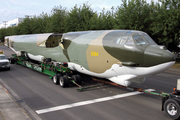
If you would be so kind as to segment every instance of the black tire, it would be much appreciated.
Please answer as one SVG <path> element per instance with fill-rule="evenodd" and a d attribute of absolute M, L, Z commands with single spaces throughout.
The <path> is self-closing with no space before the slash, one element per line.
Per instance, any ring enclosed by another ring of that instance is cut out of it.
<path fill-rule="evenodd" d="M 176 99 L 170 99 L 166 100 L 164 104 L 164 108 L 165 112 L 168 116 L 169 117 L 176 120 L 180 119 L 180 104 L 178 100 Z"/>
<path fill-rule="evenodd" d="M 14 58 L 10 57 L 9 60 L 10 64 L 15 64 L 16 60 Z"/>
<path fill-rule="evenodd" d="M 10 67 L 6 69 L 9 71 L 10 69 Z"/>
<path fill-rule="evenodd" d="M 53 83 L 57 85 L 59 84 L 59 80 L 60 76 L 61 75 L 57 74 L 53 76 Z"/>
<path fill-rule="evenodd" d="M 73 75 L 72 77 L 75 82 L 80 85 L 81 85 L 82 82 L 81 77 L 80 75 Z"/>
<path fill-rule="evenodd" d="M 68 87 L 69 85 L 69 80 L 67 76 L 62 76 L 62 78 L 61 76 L 59 80 L 60 86 L 64 88 L 64 87 Z"/>

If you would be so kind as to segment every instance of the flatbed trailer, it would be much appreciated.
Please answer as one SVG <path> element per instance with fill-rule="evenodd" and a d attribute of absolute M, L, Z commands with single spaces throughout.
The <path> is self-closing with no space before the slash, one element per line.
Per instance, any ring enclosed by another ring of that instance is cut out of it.
<path fill-rule="evenodd" d="M 68 87 L 70 83 L 72 83 L 78 86 L 79 88 L 76 90 L 81 91 L 91 88 L 101 86 L 108 84 L 124 88 L 128 88 L 109 81 L 103 80 L 96 78 L 92 78 L 92 80 L 96 81 L 100 84 L 83 87 L 81 85 L 81 81 L 82 83 L 81 77 L 79 74 L 75 73 L 68 68 L 68 63 L 63 63 L 55 62 L 53 61 L 49 58 L 44 59 L 43 62 L 36 63 L 29 60 L 28 61 L 28 57 L 24 54 L 22 52 L 21 56 L 17 56 L 16 54 L 13 54 L 11 58 L 9 58 L 11 64 L 19 64 L 29 68 L 45 74 L 50 76 L 50 79 L 53 79 L 53 83 L 56 84 L 60 84 L 61 87 Z M 177 88 L 173 88 L 174 92 L 170 93 L 166 93 L 162 92 L 163 93 L 152 92 L 139 88 L 129 88 L 132 90 L 141 92 L 152 95 L 158 96 L 162 98 L 162 110 L 163 112 L 164 110 L 168 117 L 172 118 L 172 119 L 176 120 L 180 119 L 180 78 L 177 83 Z"/>
<path fill-rule="evenodd" d="M 47 58 L 42 61 L 44 62 L 38 62 L 38 63 L 34 61 L 30 60 L 24 55 L 18 56 L 15 54 L 13 54 L 9 59 L 12 65 L 13 64 L 19 64 L 34 70 L 45 74 L 51 76 L 48 78 L 53 79 L 53 84 L 60 84 L 61 87 L 68 87 L 71 82 L 77 85 L 81 84 L 81 80 L 80 75 L 76 74 L 75 74 L 68 68 L 68 64 L 66 63 L 61 63 L 52 61 L 51 58 Z"/>

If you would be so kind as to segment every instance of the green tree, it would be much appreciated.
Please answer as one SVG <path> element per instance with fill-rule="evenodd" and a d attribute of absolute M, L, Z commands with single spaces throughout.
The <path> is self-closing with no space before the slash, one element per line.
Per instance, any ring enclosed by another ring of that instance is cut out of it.
<path fill-rule="evenodd" d="M 61 7 L 63 6 L 56 6 L 52 9 L 51 14 L 52 14 L 48 22 L 47 21 L 48 30 L 47 28 L 48 32 L 65 33 L 64 32 L 66 28 L 66 24 L 65 23 L 67 15 L 67 11 L 66 8 Z"/>
<path fill-rule="evenodd" d="M 90 20 L 90 30 L 100 30 L 101 29 L 100 25 L 100 21 L 98 17 L 98 14 L 96 13 L 94 13 Z"/>
<path fill-rule="evenodd" d="M 31 27 L 31 18 L 27 17 L 23 20 L 23 22 L 18 25 L 20 29 L 19 30 L 19 34 L 32 34 L 33 33 Z"/>
<path fill-rule="evenodd" d="M 41 15 L 36 17 L 36 16 L 30 19 L 30 24 L 31 22 L 30 27 L 30 28 L 32 32 L 32 34 L 43 33 L 47 32 L 46 31 L 46 27 L 48 15 L 43 13 Z"/>
<path fill-rule="evenodd" d="M 149 16 L 150 12 L 149 5 L 145 0 L 133 0 L 129 1 L 125 0 L 122 0 L 123 4 L 119 7 L 118 6 L 115 15 L 115 19 L 116 25 L 115 29 L 125 29 L 136 30 L 149 31 L 147 30 L 149 27 L 150 21 Z"/>
<path fill-rule="evenodd" d="M 114 25 L 114 12 L 113 14 L 114 9 L 112 6 L 111 10 L 112 8 L 112 12 L 110 11 L 106 11 L 105 13 L 105 9 L 103 9 L 98 18 L 99 20 L 98 25 L 99 23 L 98 27 L 99 25 L 99 29 L 104 30 L 108 30 L 113 29 Z"/>
<path fill-rule="evenodd" d="M 0 40 L 4 42 L 4 38 L 6 35 L 6 28 L 1 28 L 0 31 Z"/>
<path fill-rule="evenodd" d="M 89 30 L 91 27 L 91 19 L 95 13 L 90 7 L 89 5 L 83 4 L 82 8 L 81 5 L 78 9 L 77 5 L 72 8 L 68 14 L 66 21 L 66 31 L 65 29 L 66 33 L 68 31 L 80 31 Z"/>
<path fill-rule="evenodd" d="M 161 0 L 162 4 L 163 5 L 158 4 L 155 9 L 156 10 L 153 14 L 152 20 L 153 18 L 153 24 L 152 22 L 150 30 L 151 29 L 153 33 L 153 35 L 158 36 L 158 40 L 157 41 L 161 44 L 165 45 L 169 50 L 173 51 L 178 49 L 177 45 L 179 44 L 180 36 L 180 22 L 179 24 L 180 16 L 180 4 L 179 0 Z"/>

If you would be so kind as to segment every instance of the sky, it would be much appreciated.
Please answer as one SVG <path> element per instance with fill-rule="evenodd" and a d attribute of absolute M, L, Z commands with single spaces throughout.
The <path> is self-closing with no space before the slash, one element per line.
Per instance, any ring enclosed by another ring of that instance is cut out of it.
<path fill-rule="evenodd" d="M 37 16 L 41 14 L 42 12 L 50 14 L 51 11 L 53 7 L 61 5 L 63 8 L 67 8 L 69 10 L 75 6 L 76 4 L 79 8 L 80 5 L 83 5 L 83 3 L 88 3 L 88 5 L 90 5 L 94 12 L 95 11 L 100 12 L 105 8 L 106 10 L 110 10 L 113 5 L 114 7 L 115 8 L 120 5 L 122 4 L 121 0 L 0 0 L 0 24 L 2 24 L 4 20 L 5 21 L 9 21 L 18 18 L 24 18 L 26 14 L 27 15 L 32 16 L 36 15 Z M 151 0 L 148 0 L 146 1 L 150 3 Z M 159 0 L 154 0 L 155 2 Z"/>

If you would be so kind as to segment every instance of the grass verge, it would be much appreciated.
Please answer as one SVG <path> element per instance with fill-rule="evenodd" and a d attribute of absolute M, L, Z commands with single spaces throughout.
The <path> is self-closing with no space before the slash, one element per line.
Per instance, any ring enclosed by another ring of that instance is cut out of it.
<path fill-rule="evenodd" d="M 176 60 L 176 63 L 171 67 L 174 68 L 179 68 L 180 70 L 180 58 Z"/>

